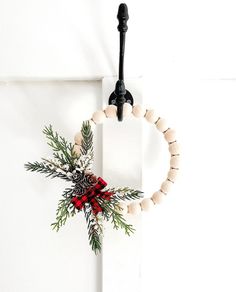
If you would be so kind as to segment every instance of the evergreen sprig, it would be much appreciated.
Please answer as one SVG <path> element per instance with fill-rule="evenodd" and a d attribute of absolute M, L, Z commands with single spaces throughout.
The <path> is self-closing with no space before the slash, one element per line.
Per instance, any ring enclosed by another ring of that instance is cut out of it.
<path fill-rule="evenodd" d="M 83 122 L 81 130 L 82 137 L 82 141 L 80 150 L 81 152 L 81 156 L 80 154 L 77 161 L 77 165 L 79 165 L 79 169 L 83 171 L 86 170 L 90 171 L 93 163 L 94 158 L 93 143 L 93 133 L 91 129 L 91 125 L 90 125 L 89 121 L 84 121 L 86 122 Z"/>
<path fill-rule="evenodd" d="M 82 136 L 81 153 L 83 155 L 88 155 L 88 154 L 92 156 L 92 159 L 94 155 L 93 152 L 93 133 L 91 129 L 91 125 L 90 125 L 89 121 L 84 121 L 82 125 L 81 132 Z"/>
<path fill-rule="evenodd" d="M 131 224 L 127 224 L 125 219 L 123 215 L 122 215 L 120 211 L 121 211 L 118 203 L 113 203 L 110 201 L 109 201 L 99 198 L 99 201 L 102 207 L 103 211 L 103 216 L 105 220 L 109 221 L 111 220 L 112 225 L 113 223 L 113 228 L 117 230 L 118 229 L 124 229 L 126 235 L 131 236 L 129 235 L 135 231 L 135 230 Z"/>
<path fill-rule="evenodd" d="M 73 216 L 76 214 L 76 210 L 75 209 L 71 204 L 71 199 L 75 190 L 68 188 L 64 191 L 63 195 L 63 199 L 60 199 L 58 205 L 58 207 L 56 213 L 56 220 L 55 222 L 51 224 L 53 230 L 59 231 L 59 230 L 66 222 L 68 218 Z"/>
<path fill-rule="evenodd" d="M 93 251 L 97 254 L 101 251 L 102 245 L 101 241 L 103 234 L 103 229 L 101 221 L 100 223 L 98 215 L 95 215 L 93 214 L 91 206 L 89 204 L 85 204 L 84 208 L 84 212 L 87 224 L 88 234 L 89 244 L 90 244 Z"/>
<path fill-rule="evenodd" d="M 58 177 L 63 179 L 67 181 L 71 180 L 65 175 L 65 174 L 61 172 L 57 172 L 55 168 L 52 168 L 48 165 L 43 162 L 37 162 L 37 161 L 32 163 L 30 162 L 26 163 L 25 166 L 26 170 L 28 171 L 41 173 L 45 173 L 47 178 L 48 177 L 49 177 L 53 178 Z"/>
<path fill-rule="evenodd" d="M 25 163 L 26 170 L 34 172 L 43 173 L 52 178 L 58 177 L 63 179 L 72 183 L 70 188 L 66 188 L 62 195 L 62 199 L 59 200 L 58 206 L 56 212 L 56 218 L 55 222 L 51 224 L 53 229 L 57 231 L 66 223 L 68 219 L 79 212 L 71 202 L 73 196 L 83 196 L 87 189 L 94 185 L 94 180 L 89 180 L 89 175 L 94 176 L 91 170 L 94 157 L 93 144 L 93 135 L 89 121 L 87 121 L 82 124 L 81 132 L 82 136 L 81 149 L 81 154 L 76 154 L 74 150 L 74 146 L 57 133 L 53 131 L 52 126 L 45 127 L 43 131 L 48 141 L 48 145 L 52 148 L 54 159 L 42 159 L 42 162 Z M 105 190 L 113 193 L 109 201 L 97 196 L 96 198 L 103 211 L 95 215 L 89 201 L 83 205 L 83 209 L 87 224 L 89 243 L 96 254 L 100 252 L 102 245 L 101 241 L 103 236 L 103 220 L 112 222 L 114 229 L 123 229 L 128 236 L 135 231 L 132 225 L 127 223 L 120 211 L 119 202 L 140 199 L 142 195 L 141 192 L 128 187 L 123 188 L 111 188 Z"/>
<path fill-rule="evenodd" d="M 114 193 L 114 194 L 111 198 L 111 202 L 114 203 L 119 203 L 119 201 L 128 201 L 140 199 L 143 197 L 143 193 L 141 191 L 132 189 L 133 188 L 125 187 L 123 188 L 109 188 L 108 191 Z"/>
<path fill-rule="evenodd" d="M 58 134 L 58 133 L 53 131 L 52 126 L 53 125 L 49 125 L 49 126 L 44 128 L 43 132 L 48 140 L 48 144 L 52 149 L 54 153 L 53 154 L 54 158 L 58 160 L 59 160 L 62 165 L 69 165 L 72 170 L 75 166 L 75 162 L 76 156 L 74 152 L 72 143 L 68 143 L 65 138 L 59 135 Z"/>

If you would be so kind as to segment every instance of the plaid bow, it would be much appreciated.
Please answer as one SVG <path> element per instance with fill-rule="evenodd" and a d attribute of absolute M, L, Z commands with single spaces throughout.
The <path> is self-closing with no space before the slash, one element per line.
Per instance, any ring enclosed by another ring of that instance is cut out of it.
<path fill-rule="evenodd" d="M 81 210 L 84 206 L 85 203 L 90 203 L 92 208 L 93 212 L 95 215 L 102 211 L 102 209 L 96 198 L 98 196 L 104 199 L 109 200 L 110 200 L 110 197 L 114 194 L 111 192 L 106 192 L 108 191 L 102 192 L 101 190 L 107 186 L 107 183 L 100 177 L 99 177 L 97 182 L 94 186 L 89 189 L 80 197 L 78 197 L 74 196 L 71 201 L 72 204 L 79 210 Z"/>

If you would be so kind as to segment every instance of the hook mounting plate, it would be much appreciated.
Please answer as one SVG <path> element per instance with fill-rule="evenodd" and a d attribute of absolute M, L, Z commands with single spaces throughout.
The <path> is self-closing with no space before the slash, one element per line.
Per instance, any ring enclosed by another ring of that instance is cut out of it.
<path fill-rule="evenodd" d="M 132 105 L 134 104 L 134 100 L 130 92 L 126 89 L 126 92 L 124 96 L 125 102 L 126 102 Z M 118 106 L 117 100 L 117 96 L 115 92 L 112 92 L 109 98 L 109 105 L 114 105 Z"/>

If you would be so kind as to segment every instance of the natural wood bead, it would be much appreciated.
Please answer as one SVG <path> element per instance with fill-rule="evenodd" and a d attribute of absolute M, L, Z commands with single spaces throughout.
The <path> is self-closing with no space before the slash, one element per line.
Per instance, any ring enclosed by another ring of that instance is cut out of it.
<path fill-rule="evenodd" d="M 118 212 L 123 215 L 126 215 L 128 211 L 128 207 L 124 202 L 120 202 L 119 205 L 120 208 L 118 208 Z"/>
<path fill-rule="evenodd" d="M 106 116 L 104 112 L 105 111 L 100 110 L 98 111 L 96 111 L 93 115 L 92 117 L 93 121 L 97 124 L 103 123 L 106 118 Z"/>
<path fill-rule="evenodd" d="M 147 110 L 146 115 L 145 113 L 145 118 L 148 122 L 153 123 L 157 122 L 158 118 L 158 116 L 155 111 L 151 109 L 152 110 Z"/>
<path fill-rule="evenodd" d="M 135 117 L 138 118 L 144 117 L 145 113 L 146 113 L 146 109 L 140 105 L 137 105 L 133 106 L 132 112 Z"/>
<path fill-rule="evenodd" d="M 170 160 L 170 166 L 174 168 L 179 168 L 180 162 L 180 156 L 172 156 Z"/>
<path fill-rule="evenodd" d="M 123 117 L 128 117 L 132 112 L 132 106 L 128 103 L 124 103 L 123 108 Z"/>
<path fill-rule="evenodd" d="M 79 156 L 81 153 L 81 147 L 80 146 L 75 144 L 73 147 L 73 149 L 77 156 Z"/>
<path fill-rule="evenodd" d="M 81 145 L 82 143 L 82 136 L 81 132 L 80 132 L 76 133 L 76 134 L 74 138 L 74 140 L 77 145 Z"/>
<path fill-rule="evenodd" d="M 176 138 L 175 130 L 171 129 L 168 129 L 164 134 L 164 136 L 167 142 L 173 142 L 177 139 Z"/>
<path fill-rule="evenodd" d="M 153 201 L 149 198 L 144 198 L 146 199 L 143 199 L 140 205 L 141 205 L 142 210 L 147 211 L 151 210 L 152 209 L 154 205 Z"/>
<path fill-rule="evenodd" d="M 165 193 L 168 193 L 170 190 L 173 184 L 171 181 L 167 180 L 163 182 L 161 186 L 161 190 Z"/>
<path fill-rule="evenodd" d="M 132 202 L 128 207 L 128 213 L 132 214 L 133 215 L 137 215 L 141 213 L 141 207 L 139 203 L 137 202 Z"/>
<path fill-rule="evenodd" d="M 169 180 L 172 180 L 170 181 L 174 182 L 178 174 L 179 170 L 175 169 L 170 169 L 168 173 L 168 176 L 167 176 Z"/>
<path fill-rule="evenodd" d="M 167 123 L 165 119 L 161 118 L 156 122 L 156 126 L 159 131 L 164 132 L 168 129 Z"/>
<path fill-rule="evenodd" d="M 176 142 L 175 142 L 169 145 L 169 152 L 173 155 L 175 155 L 180 153 L 180 147 L 178 143 Z"/>
<path fill-rule="evenodd" d="M 156 204 L 160 204 L 163 200 L 166 195 L 162 192 L 160 191 L 158 191 L 154 193 L 153 192 L 152 199 L 155 205 Z"/>
<path fill-rule="evenodd" d="M 117 107 L 114 105 L 108 105 L 105 110 L 105 115 L 106 113 L 107 118 L 116 118 L 117 114 Z"/>

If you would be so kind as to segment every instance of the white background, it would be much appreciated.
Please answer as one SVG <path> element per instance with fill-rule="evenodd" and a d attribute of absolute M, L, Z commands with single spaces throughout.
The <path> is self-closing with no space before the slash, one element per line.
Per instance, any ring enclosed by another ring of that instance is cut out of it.
<path fill-rule="evenodd" d="M 127 77 L 142 75 L 144 80 L 144 103 L 149 107 L 153 107 L 177 129 L 182 148 L 182 174 L 166 201 L 153 212 L 142 216 L 142 273 L 143 291 L 220 291 L 235 292 L 236 288 L 235 187 L 235 136 L 236 54 L 235 29 L 236 25 L 234 1 L 133 1 L 129 0 L 130 17 L 125 64 Z M 94 110 L 101 107 L 101 77 L 116 75 L 118 40 L 116 13 L 119 1 L 54 1 L 0 0 L 0 81 L 1 185 L 0 224 L 1 231 L 0 252 L 0 291 L 6 292 L 51 291 L 70 291 L 101 292 L 101 258 L 95 258 L 88 248 L 85 225 L 82 216 L 72 221 L 58 234 L 51 232 L 49 225 L 54 219 L 56 203 L 64 186 L 59 180 L 58 184 L 41 177 L 24 172 L 23 163 L 49 153 L 41 132 L 43 125 L 51 123 L 69 140 L 80 126 L 82 120 L 88 118 Z M 147 163 L 155 149 L 149 146 L 144 161 L 144 187 L 153 191 L 162 177 L 163 164 L 160 158 L 154 166 Z M 101 172 L 101 162 L 98 157 L 96 172 Z M 101 148 L 97 135 L 97 158 Z M 164 146 L 158 144 L 159 149 L 164 152 Z M 150 130 L 150 144 L 154 141 Z M 72 80 L 87 80 L 87 82 L 67 81 Z M 117 281 L 123 280 L 117 274 Z"/>

